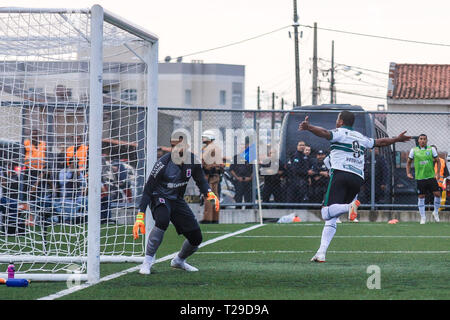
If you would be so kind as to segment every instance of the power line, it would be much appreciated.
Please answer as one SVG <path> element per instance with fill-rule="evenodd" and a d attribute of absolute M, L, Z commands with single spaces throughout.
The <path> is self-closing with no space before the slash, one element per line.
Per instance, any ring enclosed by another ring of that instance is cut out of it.
<path fill-rule="evenodd" d="M 179 57 L 176 58 L 178 59 L 198 54 L 200 54 L 220 49 L 228 47 L 246 42 L 252 40 L 280 31 L 285 29 L 291 27 L 291 25 L 289 25 L 261 34 L 245 39 L 227 44 L 209 49 L 204 50 L 179 56 Z"/>
<path fill-rule="evenodd" d="M 347 91 L 337 89 L 336 92 L 345 94 L 361 96 L 366 97 L 379 99 L 386 100 L 386 97 L 374 96 L 366 94 L 359 93 Z M 320 88 L 323 90 L 330 91 L 330 89 L 325 87 Z"/>
<path fill-rule="evenodd" d="M 339 30 L 335 29 L 318 27 L 317 29 L 328 31 L 341 33 L 354 35 L 361 36 L 376 38 L 388 40 L 405 42 L 419 44 L 438 46 L 450 47 L 450 44 L 440 43 L 427 42 L 414 40 L 405 39 L 389 37 L 385 36 L 366 34 L 348 31 Z M 301 27 L 314 28 L 313 26 L 309 25 L 304 25 L 300 24 Z"/>
<path fill-rule="evenodd" d="M 341 66 L 345 66 L 353 68 L 355 68 L 366 71 L 377 73 L 385 75 L 389 75 L 387 74 L 389 73 L 380 71 L 377 70 L 369 69 L 361 67 L 345 64 L 341 63 L 337 63 L 335 62 L 336 65 Z M 319 58 L 319 60 L 325 61 L 327 62 L 331 62 L 330 60 L 324 59 L 323 58 Z"/>

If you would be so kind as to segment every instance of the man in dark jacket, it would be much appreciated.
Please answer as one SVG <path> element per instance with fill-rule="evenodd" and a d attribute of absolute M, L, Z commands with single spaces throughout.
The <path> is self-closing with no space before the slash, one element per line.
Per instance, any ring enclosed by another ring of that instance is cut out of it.
<path fill-rule="evenodd" d="M 202 233 L 194 214 L 184 199 L 187 184 L 192 177 L 207 201 L 214 201 L 217 211 L 219 206 L 219 201 L 217 197 L 212 191 L 205 177 L 201 164 L 189 150 L 187 145 L 180 136 L 180 140 L 172 141 L 172 152 L 164 155 L 155 163 L 145 186 L 133 232 L 134 238 L 139 238 L 139 231 L 145 235 L 145 209 L 150 205 L 155 224 L 148 237 L 145 260 L 140 269 L 140 274 L 150 274 L 150 270 L 155 260 L 155 254 L 163 239 L 164 234 L 168 227 L 170 222 L 172 222 L 178 234 L 183 234 L 186 238 L 180 251 L 171 261 L 171 267 L 189 271 L 198 271 L 198 269 L 186 263 L 186 258 L 196 252 L 202 240 Z"/>
<path fill-rule="evenodd" d="M 286 174 L 288 179 L 287 188 L 287 203 L 296 203 L 303 202 L 307 194 L 308 188 L 308 171 L 310 168 L 310 162 L 308 157 L 305 158 L 305 154 L 303 153 L 304 147 L 300 143 L 304 141 L 300 141 L 297 146 L 297 150 L 289 159 L 286 165 Z"/>
<path fill-rule="evenodd" d="M 234 155 L 233 162 L 230 166 L 230 172 L 234 179 L 235 193 L 234 199 L 236 203 L 241 203 L 243 199 L 247 203 L 252 203 L 252 191 L 253 169 L 253 165 L 249 161 L 248 155 L 244 155 L 244 158 L 242 158 L 242 154 Z M 249 145 L 250 144 L 246 143 L 243 153 L 249 150 Z M 242 206 L 236 206 L 236 208 L 242 208 Z"/>
<path fill-rule="evenodd" d="M 321 203 L 326 192 L 329 181 L 329 170 L 325 164 L 324 160 L 326 156 L 325 152 L 323 150 L 319 150 L 316 155 L 316 159 L 312 164 L 312 168 L 313 174 L 311 177 L 311 197 L 310 202 L 315 203 Z"/>

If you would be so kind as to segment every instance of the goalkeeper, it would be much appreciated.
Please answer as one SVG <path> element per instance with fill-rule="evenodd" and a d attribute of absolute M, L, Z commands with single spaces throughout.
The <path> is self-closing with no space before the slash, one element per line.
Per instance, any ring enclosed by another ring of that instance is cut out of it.
<path fill-rule="evenodd" d="M 145 259 L 140 269 L 140 274 L 150 274 L 150 270 L 155 260 L 155 254 L 163 239 L 164 234 L 168 227 L 171 221 L 179 234 L 183 234 L 186 239 L 177 255 L 171 260 L 171 267 L 189 271 L 199 271 L 184 260 L 196 252 L 202 240 L 202 233 L 194 214 L 184 199 L 184 195 L 188 182 L 192 176 L 201 192 L 208 201 L 214 201 L 217 211 L 219 207 L 219 201 L 206 180 L 201 164 L 188 149 L 181 136 L 179 140 L 171 140 L 172 152 L 164 155 L 154 165 L 144 189 L 136 221 L 133 228 L 134 239 L 139 239 L 139 232 L 145 235 L 145 211 L 149 204 L 155 224 L 150 232 L 146 248 Z"/>

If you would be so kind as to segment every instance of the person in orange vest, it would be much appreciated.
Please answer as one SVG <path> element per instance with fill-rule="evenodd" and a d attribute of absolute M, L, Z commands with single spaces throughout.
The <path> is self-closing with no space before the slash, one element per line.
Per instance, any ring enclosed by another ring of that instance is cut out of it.
<path fill-rule="evenodd" d="M 45 162 L 46 146 L 46 142 L 40 139 L 39 133 L 37 130 L 33 130 L 31 135 L 31 139 L 27 139 L 24 141 L 25 151 L 25 165 L 27 169 L 34 170 L 41 170 L 44 168 Z"/>
<path fill-rule="evenodd" d="M 450 175 L 446 164 L 446 160 L 440 157 L 439 156 L 440 166 L 440 170 L 438 173 L 437 164 L 435 164 L 434 169 L 437 176 L 438 174 L 437 182 L 442 191 L 441 202 L 441 206 L 445 205 L 447 196 L 445 179 Z M 438 152 L 437 148 L 435 145 L 431 145 L 436 149 L 436 152 Z M 443 210 L 442 206 L 440 209 L 439 207 L 439 211 Z"/>
<path fill-rule="evenodd" d="M 24 162 L 26 170 L 24 172 L 24 187 L 23 191 L 25 194 L 25 198 L 27 201 L 31 201 L 35 200 L 34 196 L 29 193 L 38 183 L 38 181 L 43 169 L 45 168 L 46 146 L 46 142 L 42 140 L 38 130 L 32 130 L 30 139 L 24 139 L 25 155 L 25 160 Z"/>
<path fill-rule="evenodd" d="M 83 143 L 83 137 L 79 135 L 77 135 L 75 139 L 75 145 L 71 146 L 69 146 L 66 150 L 66 160 L 69 165 L 69 160 L 73 158 L 76 158 L 79 170 L 87 170 L 88 145 L 84 144 Z"/>

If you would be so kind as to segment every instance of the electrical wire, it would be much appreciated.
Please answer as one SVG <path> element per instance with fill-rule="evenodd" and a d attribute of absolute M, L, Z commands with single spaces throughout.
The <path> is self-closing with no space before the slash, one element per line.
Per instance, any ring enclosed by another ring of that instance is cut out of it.
<path fill-rule="evenodd" d="M 249 41 L 268 35 L 285 29 L 291 27 L 291 25 L 289 25 L 261 34 L 245 39 L 227 44 L 209 49 L 203 50 L 196 52 L 183 55 L 182 55 L 176 58 L 178 59 L 198 54 L 200 54 L 220 49 L 232 46 L 243 43 Z"/>
<path fill-rule="evenodd" d="M 421 41 L 406 39 L 397 38 L 384 36 L 368 34 L 354 32 L 321 27 L 317 27 L 318 30 L 322 30 L 334 32 L 347 34 L 361 36 L 369 37 L 388 40 L 404 42 L 419 44 L 430 45 L 437 46 L 450 47 L 450 44 L 442 43 L 438 43 Z M 309 25 L 305 25 L 299 24 L 299 26 L 309 28 L 314 28 L 314 26 Z"/>

